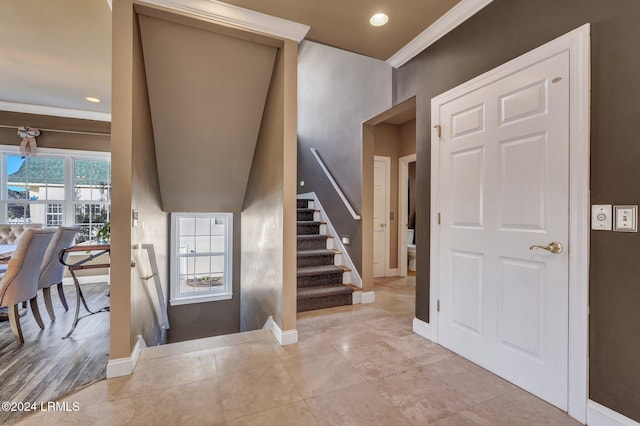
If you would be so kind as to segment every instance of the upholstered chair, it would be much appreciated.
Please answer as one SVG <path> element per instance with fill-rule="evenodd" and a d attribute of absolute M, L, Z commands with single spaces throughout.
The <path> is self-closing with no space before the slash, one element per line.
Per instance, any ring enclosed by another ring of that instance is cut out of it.
<path fill-rule="evenodd" d="M 68 310 L 68 305 L 63 290 L 62 284 L 65 267 L 60 262 L 58 256 L 61 250 L 72 246 L 77 230 L 76 228 L 66 227 L 58 227 L 44 255 L 39 277 L 39 289 L 43 289 L 43 295 L 47 311 L 52 321 L 55 320 L 55 314 L 53 308 L 50 288 L 57 284 L 58 294 L 65 310 Z"/>
<path fill-rule="evenodd" d="M 17 243 L 17 247 L 12 256 L 6 272 L 0 282 L 0 307 L 7 307 L 10 326 L 16 340 L 19 345 L 24 343 L 20 322 L 20 318 L 18 310 L 18 304 L 29 300 L 33 315 L 40 328 L 45 329 L 39 312 L 37 303 L 38 279 L 43 258 L 46 250 L 53 236 L 55 231 L 51 229 L 28 229 L 21 236 Z"/>
<path fill-rule="evenodd" d="M 16 244 L 16 243 L 24 232 L 29 229 L 38 229 L 42 228 L 42 224 L 36 223 L 32 223 L 30 224 L 0 224 L 0 244 Z"/>
<path fill-rule="evenodd" d="M 5 245 L 14 245 L 18 240 L 25 230 L 30 229 L 37 229 L 42 228 L 42 224 L 36 223 L 30 224 L 0 224 L 0 244 Z M 0 264 L 0 278 L 5 273 L 7 268 L 7 264 Z"/>

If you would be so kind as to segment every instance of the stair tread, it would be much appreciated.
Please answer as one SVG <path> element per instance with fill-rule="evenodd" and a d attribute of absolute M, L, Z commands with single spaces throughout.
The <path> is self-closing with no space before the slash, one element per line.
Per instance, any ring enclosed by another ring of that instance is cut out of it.
<path fill-rule="evenodd" d="M 346 285 L 340 284 L 336 284 L 332 285 L 322 286 L 307 287 L 298 289 L 297 298 L 298 300 L 302 299 L 306 299 L 318 297 L 326 297 L 330 296 L 351 294 L 354 290 L 350 287 Z"/>
<path fill-rule="evenodd" d="M 334 238 L 331 236 L 319 234 L 305 234 L 303 235 L 298 235 L 297 238 L 299 240 L 308 240 L 319 239 L 323 239 Z"/>
<path fill-rule="evenodd" d="M 322 256 L 339 254 L 340 252 L 336 250 L 330 249 L 310 249 L 306 250 L 298 250 L 297 255 L 299 257 L 305 257 Z"/>
<path fill-rule="evenodd" d="M 297 221 L 297 224 L 300 225 L 318 225 L 325 224 L 325 222 L 315 221 Z"/>
<path fill-rule="evenodd" d="M 303 276 L 320 274 L 327 273 L 334 273 L 338 272 L 342 273 L 346 271 L 343 267 L 332 265 L 326 265 L 324 266 L 318 266 L 304 267 L 298 268 L 297 275 L 298 277 Z"/>

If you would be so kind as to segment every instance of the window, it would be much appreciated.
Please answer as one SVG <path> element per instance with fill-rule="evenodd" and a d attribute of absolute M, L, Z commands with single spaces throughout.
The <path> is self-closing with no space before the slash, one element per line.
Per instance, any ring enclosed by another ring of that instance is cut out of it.
<path fill-rule="evenodd" d="M 232 298 L 232 245 L 233 215 L 229 213 L 171 213 L 171 246 L 172 250 L 171 259 L 171 304 L 175 305 L 227 299 Z"/>
<path fill-rule="evenodd" d="M 37 157 L 23 158 L 15 146 L 0 146 L 2 177 L 2 195 L 0 199 L 0 222 L 9 223 L 43 223 L 45 227 L 76 226 L 80 229 L 76 241 L 81 242 L 93 238 L 102 225 L 110 219 L 111 168 L 110 154 L 52 149 L 39 149 Z"/>
<path fill-rule="evenodd" d="M 97 160 L 74 159 L 73 164 L 74 171 L 73 176 L 73 183 L 74 225 L 79 228 L 78 235 L 82 241 L 92 239 L 103 225 L 110 220 L 111 173 L 109 162 Z"/>

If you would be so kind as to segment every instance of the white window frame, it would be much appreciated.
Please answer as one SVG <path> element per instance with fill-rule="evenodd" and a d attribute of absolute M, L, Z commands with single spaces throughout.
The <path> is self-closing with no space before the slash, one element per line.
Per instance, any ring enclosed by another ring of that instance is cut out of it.
<path fill-rule="evenodd" d="M 63 226 L 74 226 L 75 222 L 75 204 L 96 204 L 111 205 L 111 201 L 75 200 L 74 184 L 74 160 L 94 160 L 111 162 L 111 152 L 105 152 L 49 148 L 38 148 L 36 156 L 65 159 L 65 185 L 64 200 L 52 200 L 30 201 L 34 204 L 62 204 Z M 7 205 L 10 204 L 20 203 L 21 200 L 11 200 L 7 198 L 7 184 L 6 155 L 19 156 L 20 154 L 19 146 L 7 145 L 0 145 L 0 176 L 3 176 L 0 180 L 0 223 L 7 223 Z M 45 222 L 42 226 L 46 226 Z"/>
<path fill-rule="evenodd" d="M 205 213 L 173 212 L 171 215 L 170 269 L 171 267 L 170 280 L 170 305 L 179 305 L 215 301 L 228 300 L 233 297 L 233 268 L 233 214 L 217 212 Z M 209 255 L 219 255 L 223 254 L 225 258 L 224 263 L 224 283 L 221 289 L 203 291 L 188 295 L 180 294 L 180 239 L 178 223 L 180 218 L 218 218 L 216 217 L 225 218 L 225 235 L 224 252 L 206 253 Z"/>

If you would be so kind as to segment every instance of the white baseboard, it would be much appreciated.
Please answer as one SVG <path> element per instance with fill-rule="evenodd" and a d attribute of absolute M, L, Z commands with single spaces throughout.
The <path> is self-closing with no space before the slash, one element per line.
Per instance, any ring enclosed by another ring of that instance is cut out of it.
<path fill-rule="evenodd" d="M 362 292 L 361 301 L 362 304 L 374 303 L 375 301 L 375 292 L 373 291 L 370 291 L 366 292 Z"/>
<path fill-rule="evenodd" d="M 88 276 L 83 276 L 77 277 L 79 284 L 88 284 L 109 282 L 109 275 L 90 275 Z M 73 285 L 74 283 L 72 277 L 64 277 L 63 280 L 63 285 Z"/>
<path fill-rule="evenodd" d="M 107 379 L 124 376 L 132 374 L 134 370 L 141 351 L 146 347 L 146 343 L 141 335 L 137 335 L 137 340 L 130 357 L 115 359 L 110 359 L 107 364 L 106 371 L 106 375 Z"/>
<path fill-rule="evenodd" d="M 428 340 L 433 341 L 432 329 L 430 324 L 416 318 L 413 318 L 413 332 L 424 338 Z"/>
<path fill-rule="evenodd" d="M 587 424 L 591 426 L 640 426 L 640 423 L 637 422 L 619 413 L 593 401 L 589 400 L 587 403 Z"/>
<path fill-rule="evenodd" d="M 278 324 L 274 321 L 272 317 L 270 316 L 263 326 L 263 329 L 271 331 L 271 332 L 282 347 L 283 346 L 294 344 L 298 343 L 298 333 L 296 329 L 292 330 L 282 331 Z"/>
<path fill-rule="evenodd" d="M 357 304 L 361 304 L 362 302 L 362 291 L 354 291 L 352 294 L 352 304 L 356 305 Z"/>

